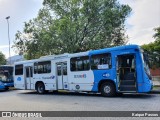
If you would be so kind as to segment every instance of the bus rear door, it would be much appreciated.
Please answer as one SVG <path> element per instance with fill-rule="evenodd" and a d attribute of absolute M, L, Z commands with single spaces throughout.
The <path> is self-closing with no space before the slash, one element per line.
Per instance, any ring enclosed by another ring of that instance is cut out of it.
<path fill-rule="evenodd" d="M 25 89 L 33 89 L 33 73 L 32 69 L 34 69 L 30 66 L 26 66 L 28 67 L 25 67 Z"/>
<path fill-rule="evenodd" d="M 57 69 L 57 88 L 60 89 L 68 89 L 68 82 L 67 69 L 67 62 L 59 62 L 56 64 L 57 68 L 56 71 Z"/>

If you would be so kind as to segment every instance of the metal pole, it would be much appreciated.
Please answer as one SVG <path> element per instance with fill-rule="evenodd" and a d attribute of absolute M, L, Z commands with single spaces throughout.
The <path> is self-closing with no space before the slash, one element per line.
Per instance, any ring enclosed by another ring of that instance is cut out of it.
<path fill-rule="evenodd" d="M 8 35 L 9 47 L 9 64 L 11 64 L 11 60 L 10 51 L 10 40 L 9 27 L 9 20 L 10 16 L 6 17 L 6 18 L 8 26 Z"/>

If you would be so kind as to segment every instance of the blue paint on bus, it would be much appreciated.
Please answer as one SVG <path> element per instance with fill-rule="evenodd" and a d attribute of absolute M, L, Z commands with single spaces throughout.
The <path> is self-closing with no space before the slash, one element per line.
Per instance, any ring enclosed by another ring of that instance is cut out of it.
<path fill-rule="evenodd" d="M 115 84 L 116 90 L 118 93 L 119 91 L 118 84 L 119 82 L 117 78 L 117 67 L 116 63 L 117 61 L 117 57 L 120 55 L 134 55 L 135 57 L 135 65 L 136 73 L 135 71 L 136 78 L 135 83 L 136 81 L 136 92 L 140 93 L 144 92 L 148 92 L 151 91 L 153 84 L 151 80 L 151 79 L 148 74 L 145 70 L 146 69 L 144 63 L 145 65 L 145 61 L 143 61 L 142 55 L 143 53 L 141 51 L 139 46 L 137 45 L 129 45 L 125 46 L 121 46 L 117 47 L 109 48 L 98 50 L 94 50 L 89 52 L 89 56 L 106 53 L 110 53 L 111 55 L 111 61 L 112 67 L 109 69 L 93 70 L 94 76 L 94 85 L 92 89 L 92 91 L 94 91 L 96 92 L 100 90 L 98 89 L 100 81 L 104 80 L 106 81 L 110 81 Z"/>
<path fill-rule="evenodd" d="M 13 66 L 5 65 L 1 65 L 0 68 L 0 89 L 8 89 L 9 87 L 13 87 L 14 86 L 13 75 Z"/>

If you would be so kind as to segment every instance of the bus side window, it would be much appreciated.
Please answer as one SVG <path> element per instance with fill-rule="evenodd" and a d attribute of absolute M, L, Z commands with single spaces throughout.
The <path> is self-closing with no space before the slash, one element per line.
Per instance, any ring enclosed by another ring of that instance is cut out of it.
<path fill-rule="evenodd" d="M 132 59 L 131 68 L 134 69 L 135 69 L 135 59 Z"/>
<path fill-rule="evenodd" d="M 64 64 L 63 67 L 63 75 L 67 75 L 67 64 Z"/>
<path fill-rule="evenodd" d="M 58 65 L 57 68 L 57 75 L 60 76 L 61 76 L 61 65 Z"/>
<path fill-rule="evenodd" d="M 72 71 L 76 71 L 76 62 L 74 58 L 71 58 L 70 61 L 70 70 Z"/>
<path fill-rule="evenodd" d="M 23 65 L 22 64 L 20 65 L 15 65 L 15 75 L 23 75 Z"/>
<path fill-rule="evenodd" d="M 30 77 L 29 76 L 29 68 L 27 66 L 26 71 L 26 78 Z"/>
<path fill-rule="evenodd" d="M 111 54 L 107 53 L 103 53 L 105 54 L 101 54 L 93 55 L 91 57 L 91 68 L 92 70 L 101 69 L 110 69 L 111 67 Z"/>
<path fill-rule="evenodd" d="M 40 74 L 47 73 L 51 73 L 51 61 L 42 61 L 44 62 L 40 62 L 34 63 L 34 74 Z"/>
<path fill-rule="evenodd" d="M 85 71 L 90 69 L 89 58 L 89 56 L 83 56 L 79 57 L 74 57 L 70 59 L 71 68 L 69 69 L 72 71 Z"/>
<path fill-rule="evenodd" d="M 38 73 L 37 69 L 38 71 L 38 63 L 34 63 L 34 74 L 37 74 Z"/>
<path fill-rule="evenodd" d="M 83 68 L 84 70 L 88 70 L 90 68 L 89 59 L 85 60 L 83 62 Z"/>

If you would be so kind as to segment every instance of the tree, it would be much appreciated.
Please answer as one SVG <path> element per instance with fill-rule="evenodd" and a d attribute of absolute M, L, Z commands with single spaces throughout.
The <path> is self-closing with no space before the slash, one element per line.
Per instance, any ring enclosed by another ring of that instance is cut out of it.
<path fill-rule="evenodd" d="M 154 68 L 160 67 L 160 27 L 158 27 L 154 29 L 156 33 L 152 36 L 155 38 L 155 41 L 148 44 L 142 45 L 142 48 L 149 53 L 150 58 L 151 62 L 151 67 Z"/>
<path fill-rule="evenodd" d="M 1 52 L 0 53 L 0 65 L 5 65 L 6 63 L 5 55 Z"/>
<path fill-rule="evenodd" d="M 37 58 L 43 55 L 54 54 L 58 54 L 67 52 L 72 53 L 86 51 L 92 49 L 97 49 L 125 44 L 127 41 L 127 36 L 125 36 L 125 32 L 124 23 L 126 18 L 129 14 L 131 12 L 131 8 L 127 5 L 122 5 L 115 0 L 66 0 L 50 0 L 44 0 L 42 9 L 40 9 L 37 17 L 25 23 L 23 32 L 17 31 L 16 36 L 15 44 L 14 46 L 18 52 L 25 53 L 26 57 L 29 59 Z"/>

